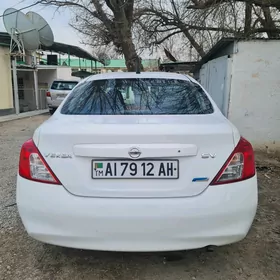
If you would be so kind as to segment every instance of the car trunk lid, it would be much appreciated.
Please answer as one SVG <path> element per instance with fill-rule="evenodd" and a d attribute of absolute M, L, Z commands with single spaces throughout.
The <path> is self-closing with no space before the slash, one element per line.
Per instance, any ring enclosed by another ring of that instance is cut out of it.
<path fill-rule="evenodd" d="M 234 148 L 232 128 L 223 118 L 218 117 L 214 115 L 162 116 L 79 116 L 61 115 L 57 118 L 53 118 L 46 122 L 40 129 L 40 138 L 38 147 L 48 164 L 67 190 L 74 195 L 89 197 L 139 198 L 144 197 L 186 197 L 198 195 L 206 189 Z M 114 162 L 118 161 L 131 163 L 137 161 L 162 162 L 173 163 L 173 168 L 179 168 L 178 177 L 166 178 L 139 178 L 97 179 L 92 177 L 96 163 Z M 129 153 L 135 148 L 142 153 L 137 159 L 132 159 Z"/>

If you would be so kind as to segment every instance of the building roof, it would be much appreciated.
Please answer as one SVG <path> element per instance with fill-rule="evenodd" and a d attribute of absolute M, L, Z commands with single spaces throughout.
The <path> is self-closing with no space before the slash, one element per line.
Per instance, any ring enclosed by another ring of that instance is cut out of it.
<path fill-rule="evenodd" d="M 79 57 L 80 58 L 87 59 L 91 61 L 98 61 L 98 59 L 83 49 L 77 46 L 66 44 L 55 42 L 54 43 L 52 46 L 48 47 L 42 45 L 41 48 L 44 51 L 49 51 L 63 54 L 67 54 L 73 56 Z"/>
<path fill-rule="evenodd" d="M 9 47 L 10 46 L 10 42 L 11 38 L 9 34 L 5 32 L 0 32 L 0 46 L 5 46 Z"/>
<path fill-rule="evenodd" d="M 90 60 L 82 59 L 70 59 L 70 65 L 68 65 L 68 60 L 67 58 L 63 58 L 62 60 L 61 58 L 60 64 L 61 64 L 65 63 L 68 66 L 80 68 L 91 68 L 91 62 Z M 109 60 L 108 61 L 108 65 L 104 65 L 98 61 L 96 67 L 99 68 L 104 68 L 102 67 L 109 68 L 121 68 L 126 69 L 125 59 L 113 59 Z M 158 68 L 158 60 L 156 59 L 143 59 L 142 62 L 144 68 Z M 95 64 L 93 64 L 93 67 L 95 67 Z"/>
<path fill-rule="evenodd" d="M 280 38 L 265 38 L 259 37 L 255 38 L 235 37 L 224 37 L 218 41 L 209 51 L 197 64 L 194 68 L 194 71 L 196 71 L 204 64 L 211 60 L 221 51 L 225 48 L 237 41 L 263 41 L 280 40 Z"/>
<path fill-rule="evenodd" d="M 91 68 L 91 64 L 95 68 L 95 62 L 97 62 L 97 68 L 103 68 L 104 66 L 100 61 L 99 63 L 98 59 L 83 49 L 77 46 L 70 45 L 57 42 L 55 42 L 51 47 L 41 46 L 42 51 L 49 51 L 61 54 L 68 54 L 79 58 L 70 58 L 70 65 L 68 65 L 69 60 L 66 58 L 61 59 L 60 64 L 62 65 L 64 61 L 67 66 L 73 67 L 84 68 Z M 105 66 L 107 68 L 121 68 L 126 69 L 125 59 L 112 59 L 108 61 L 108 65 Z M 11 38 L 7 32 L 0 32 L 0 46 L 5 46 L 9 47 Z M 143 59 L 142 62 L 144 68 L 157 68 L 159 63 L 157 59 Z"/>
<path fill-rule="evenodd" d="M 200 61 L 198 61 L 193 70 L 195 71 L 197 70 L 204 64 L 210 60 L 221 50 L 231 44 L 237 39 L 231 37 L 229 38 L 223 38 L 216 43 L 209 51 L 205 56 L 204 55 Z"/>
<path fill-rule="evenodd" d="M 42 45 L 41 48 L 42 50 L 47 51 L 55 52 L 63 54 L 67 54 L 85 59 L 86 59 L 94 61 L 98 61 L 98 59 L 83 49 L 77 46 L 66 44 L 55 42 L 52 46 L 48 47 Z M 7 32 L 0 32 L 0 45 L 9 46 L 10 46 L 11 37 L 10 36 Z"/>
<path fill-rule="evenodd" d="M 196 61 L 192 62 L 171 62 L 161 63 L 159 67 L 160 70 L 165 71 L 172 72 L 183 71 L 187 71 L 192 72 L 193 69 L 197 63 Z"/>

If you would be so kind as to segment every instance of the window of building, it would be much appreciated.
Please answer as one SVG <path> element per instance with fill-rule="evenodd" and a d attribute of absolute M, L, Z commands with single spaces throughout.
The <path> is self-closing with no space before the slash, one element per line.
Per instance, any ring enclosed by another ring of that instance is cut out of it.
<path fill-rule="evenodd" d="M 16 59 L 17 62 L 24 62 L 23 56 L 17 56 Z"/>
<path fill-rule="evenodd" d="M 24 99 L 24 82 L 23 78 L 20 78 L 19 76 L 18 81 L 18 95 L 19 99 Z"/>
<path fill-rule="evenodd" d="M 92 72 L 94 74 L 101 74 L 101 69 L 93 69 Z"/>

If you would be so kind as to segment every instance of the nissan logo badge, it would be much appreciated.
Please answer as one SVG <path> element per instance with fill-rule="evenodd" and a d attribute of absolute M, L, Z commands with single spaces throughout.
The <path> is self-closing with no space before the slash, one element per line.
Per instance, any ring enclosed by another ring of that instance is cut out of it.
<path fill-rule="evenodd" d="M 131 148 L 128 153 L 130 157 L 136 159 L 140 157 L 141 153 L 139 149 L 135 148 Z"/>

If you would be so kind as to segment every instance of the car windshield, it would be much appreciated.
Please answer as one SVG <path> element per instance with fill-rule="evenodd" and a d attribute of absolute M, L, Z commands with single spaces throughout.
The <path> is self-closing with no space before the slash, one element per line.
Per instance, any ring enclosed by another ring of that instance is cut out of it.
<path fill-rule="evenodd" d="M 72 90 L 78 83 L 79 82 L 71 81 L 54 81 L 51 87 L 51 89 L 56 90 Z"/>
<path fill-rule="evenodd" d="M 62 108 L 61 113 L 75 115 L 161 115 L 198 114 L 209 114 L 213 113 L 213 108 L 207 96 L 201 87 L 197 84 L 190 81 L 173 79 L 137 78 L 139 79 L 106 79 L 102 80 L 86 81 L 77 86 L 72 92 Z"/>

